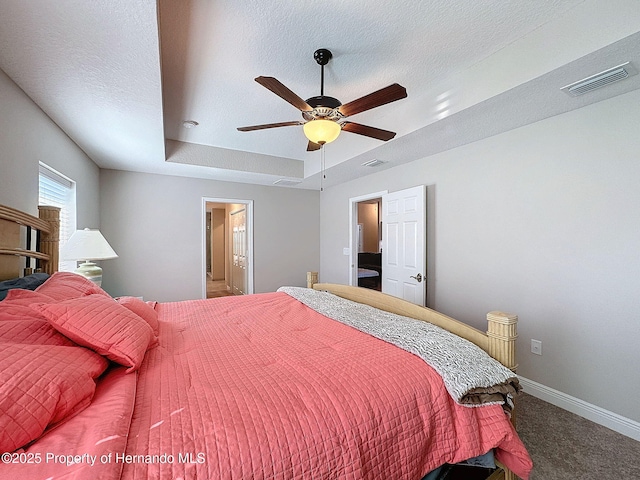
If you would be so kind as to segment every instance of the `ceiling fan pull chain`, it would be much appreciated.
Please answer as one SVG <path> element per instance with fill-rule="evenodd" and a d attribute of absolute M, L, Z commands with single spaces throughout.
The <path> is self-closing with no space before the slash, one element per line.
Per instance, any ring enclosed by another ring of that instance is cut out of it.
<path fill-rule="evenodd" d="M 321 181 L 320 179 L 321 186 L 320 191 L 323 192 L 324 179 L 326 178 L 325 171 L 325 144 L 321 145 Z"/>

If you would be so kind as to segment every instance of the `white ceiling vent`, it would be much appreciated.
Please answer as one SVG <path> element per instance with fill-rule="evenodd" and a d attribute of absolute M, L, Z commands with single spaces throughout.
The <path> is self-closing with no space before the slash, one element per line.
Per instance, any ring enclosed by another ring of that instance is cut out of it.
<path fill-rule="evenodd" d="M 388 162 L 376 159 L 374 159 L 363 163 L 362 162 L 362 166 L 372 167 L 376 167 Z"/>
<path fill-rule="evenodd" d="M 599 73 L 573 83 L 561 88 L 565 92 L 572 96 L 577 96 L 582 95 L 596 89 L 624 79 L 638 73 L 637 71 L 630 62 L 627 62 L 618 66 L 611 68 Z"/>
<path fill-rule="evenodd" d="M 283 179 L 279 179 L 272 183 L 275 185 L 288 186 L 292 186 L 300 184 L 302 180 Z"/>

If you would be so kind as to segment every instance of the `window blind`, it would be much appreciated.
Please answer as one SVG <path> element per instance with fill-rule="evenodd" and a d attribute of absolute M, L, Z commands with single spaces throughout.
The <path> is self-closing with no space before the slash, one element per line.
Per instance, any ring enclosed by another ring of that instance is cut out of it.
<path fill-rule="evenodd" d="M 42 163 L 40 163 L 39 170 L 39 204 L 53 206 L 61 208 L 60 217 L 60 245 L 63 246 L 76 229 L 76 207 L 75 182 L 67 177 L 59 173 Z M 59 271 L 72 271 L 76 269 L 77 265 L 76 261 L 65 261 L 59 260 Z"/>

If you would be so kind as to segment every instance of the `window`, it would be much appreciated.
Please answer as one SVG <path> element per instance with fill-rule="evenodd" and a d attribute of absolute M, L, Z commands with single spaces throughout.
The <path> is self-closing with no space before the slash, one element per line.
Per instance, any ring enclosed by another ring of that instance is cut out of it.
<path fill-rule="evenodd" d="M 74 181 L 54 170 L 40 162 L 39 171 L 39 204 L 59 207 L 61 208 L 60 219 L 60 246 L 64 245 L 69 238 L 76 230 L 76 196 L 75 192 L 76 186 Z M 65 261 L 59 260 L 59 271 L 74 271 L 77 267 L 77 262 L 73 261 Z"/>

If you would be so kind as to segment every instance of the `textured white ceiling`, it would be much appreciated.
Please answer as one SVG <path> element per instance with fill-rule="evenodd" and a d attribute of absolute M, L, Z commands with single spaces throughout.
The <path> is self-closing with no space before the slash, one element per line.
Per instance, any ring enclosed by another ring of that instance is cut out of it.
<path fill-rule="evenodd" d="M 335 55 L 325 70 L 325 93 L 346 102 L 398 81 L 407 88 L 408 98 L 352 117 L 353 121 L 398 132 L 396 139 L 386 143 L 345 132 L 325 149 L 329 185 L 370 172 L 359 164 L 374 157 L 389 161 L 387 168 L 640 87 L 640 75 L 575 101 L 557 90 L 563 85 L 631 59 L 640 68 L 640 3 L 636 0 L 563 0 L 456 2 L 444 0 L 377 2 L 366 1 L 232 0 L 99 0 L 80 2 L 73 0 L 1 0 L 0 5 L 0 67 L 101 167 L 269 184 L 279 178 L 304 180 L 299 186 L 317 189 L 320 152 L 308 152 L 301 126 L 240 133 L 235 127 L 301 119 L 299 111 L 252 80 L 259 75 L 274 76 L 303 99 L 320 94 L 320 68 L 312 57 L 317 48 L 329 48 Z M 196 120 L 200 126 L 188 130 L 182 127 L 183 120 Z"/>

